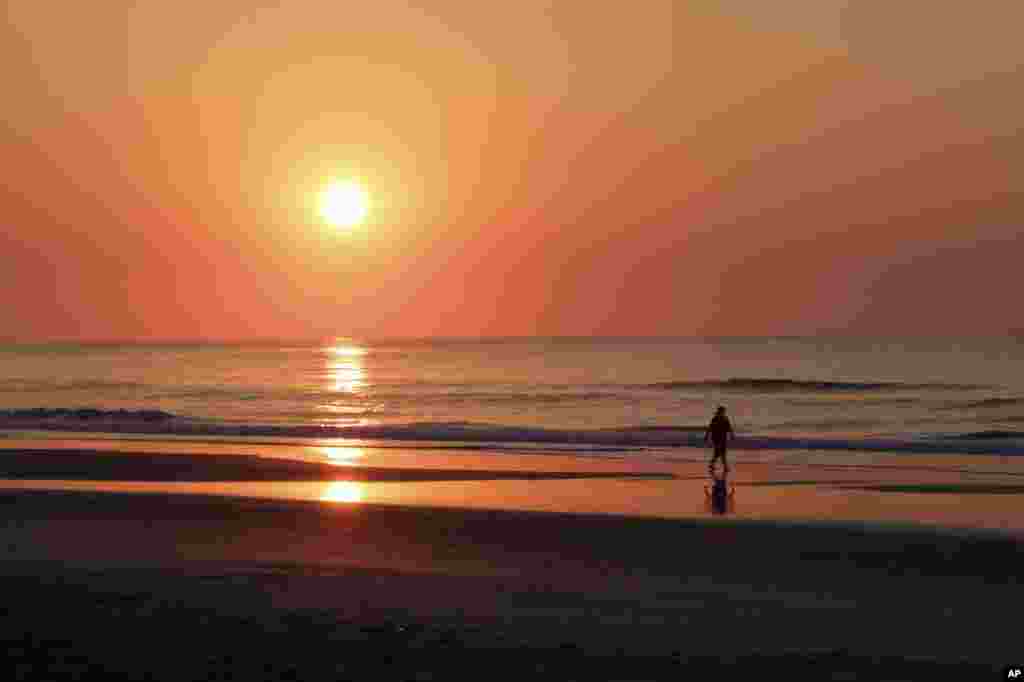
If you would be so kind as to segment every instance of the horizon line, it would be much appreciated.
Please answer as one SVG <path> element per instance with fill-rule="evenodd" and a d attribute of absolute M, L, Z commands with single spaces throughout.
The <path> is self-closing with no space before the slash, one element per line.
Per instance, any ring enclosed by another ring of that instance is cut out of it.
<path fill-rule="evenodd" d="M 208 337 L 96 338 L 60 337 L 32 338 L 0 338 L 0 345 L 10 346 L 78 345 L 85 346 L 217 346 L 263 346 L 280 345 L 319 346 L 342 342 L 373 344 L 408 343 L 491 343 L 531 341 L 649 341 L 712 341 L 777 340 L 813 340 L 817 339 L 856 340 L 943 340 L 1015 339 L 1024 341 L 1024 331 L 1013 329 L 1000 333 L 964 334 L 908 334 L 844 332 L 826 332 L 806 334 L 707 334 L 625 335 L 611 334 L 589 335 L 464 335 L 403 336 L 341 335 L 290 337 Z"/>

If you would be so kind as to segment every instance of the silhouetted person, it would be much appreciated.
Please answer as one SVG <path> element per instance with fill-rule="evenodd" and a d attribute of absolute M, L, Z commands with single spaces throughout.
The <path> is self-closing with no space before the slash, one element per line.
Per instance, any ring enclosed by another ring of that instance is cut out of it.
<path fill-rule="evenodd" d="M 729 465 L 726 457 L 728 441 L 735 436 L 732 426 L 725 413 L 725 407 L 719 406 L 716 411 L 707 428 L 704 438 L 705 444 L 710 440 L 713 445 L 714 453 L 708 467 L 713 472 L 716 460 L 721 457 L 725 473 L 729 472 Z"/>
<path fill-rule="evenodd" d="M 734 490 L 730 491 L 728 488 L 727 477 L 724 473 L 721 477 L 716 477 L 712 471 L 712 485 L 710 489 L 706 489 L 706 493 L 711 512 L 715 514 L 725 514 L 730 511 L 733 505 Z"/>

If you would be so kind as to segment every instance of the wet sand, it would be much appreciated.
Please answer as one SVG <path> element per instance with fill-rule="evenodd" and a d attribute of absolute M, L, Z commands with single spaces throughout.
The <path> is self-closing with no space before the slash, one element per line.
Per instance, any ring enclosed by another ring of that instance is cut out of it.
<path fill-rule="evenodd" d="M 58 489 L 62 490 L 215 495 L 264 499 L 471 509 L 485 509 L 707 520 L 708 466 L 699 450 L 669 459 L 656 455 L 632 456 L 571 457 L 556 453 L 497 453 L 474 450 L 340 446 L 249 446 L 251 451 L 237 454 L 240 444 L 95 441 L 96 449 L 87 449 L 88 441 L 70 441 L 62 447 L 11 447 L 11 442 L 0 444 L 0 490 Z M 734 494 L 730 518 L 762 521 L 917 526 L 1003 533 L 1024 537 L 1024 458 L 879 456 L 837 458 L 834 454 L 783 453 L 770 460 L 739 451 L 729 482 Z M 177 453 L 167 448 L 192 449 Z"/>
<path fill-rule="evenodd" d="M 0 632 L 11 654 L 6 665 L 24 678 L 71 678 L 76 670 L 101 671 L 106 679 L 198 679 L 216 676 L 243 679 L 445 679 L 483 672 L 498 679 L 676 679 L 697 666 L 731 664 L 743 675 L 781 674 L 800 679 L 933 679 L 937 675 L 986 680 L 1020 654 L 1016 612 L 1024 545 L 1011 535 L 919 526 L 726 517 L 671 518 L 390 504 L 248 499 L 192 494 L 9 490 L 0 492 L 0 569 L 9 593 Z M 365 485 L 572 486 L 585 492 L 602 485 L 699 486 L 682 466 L 674 480 L 547 480 L 541 470 L 530 480 L 450 480 L 446 483 L 403 478 L 422 474 L 391 470 Z M 785 476 L 748 466 L 737 495 L 807 490 L 807 481 L 850 483 L 856 477 L 805 469 Z M 939 493 L 865 492 L 889 496 L 949 494 L 949 481 Z M 216 466 L 267 467 L 241 458 Z M 960 498 L 965 506 L 989 494 L 977 490 Z M 140 459 L 103 466 L 143 466 Z"/>
<path fill-rule="evenodd" d="M 321 481 L 341 478 L 354 481 L 421 481 L 571 479 L 589 478 L 671 478 L 672 473 L 622 470 L 589 471 L 584 468 L 574 471 L 513 469 L 451 468 L 352 466 L 262 457 L 209 454 L 198 455 L 138 452 L 108 452 L 93 450 L 76 450 L 23 449 L 15 451 L 0 450 L 0 479 L 124 481 L 167 482 L 233 481 Z"/>

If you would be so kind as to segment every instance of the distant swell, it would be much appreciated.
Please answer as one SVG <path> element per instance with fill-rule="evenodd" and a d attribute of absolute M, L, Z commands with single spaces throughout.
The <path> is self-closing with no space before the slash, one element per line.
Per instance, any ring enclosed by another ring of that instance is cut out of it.
<path fill-rule="evenodd" d="M 916 390 L 972 390 L 986 387 L 980 385 L 931 383 L 927 384 L 918 384 L 898 382 L 849 382 L 762 378 L 732 378 L 725 380 L 686 381 L 659 382 L 644 385 L 649 388 L 674 390 L 683 389 L 717 389 L 764 392 L 805 391 L 893 391 Z"/>
<path fill-rule="evenodd" d="M 582 451 L 598 446 L 641 447 L 702 447 L 704 426 L 647 425 L 621 428 L 589 429 L 556 429 L 462 422 L 434 422 L 349 426 L 323 425 L 267 425 L 220 422 L 186 418 L 155 410 L 38 409 L 0 411 L 0 430 L 39 430 L 106 433 L 298 438 L 307 439 L 345 439 L 493 444 L 523 443 L 568 445 Z M 905 439 L 802 437 L 741 435 L 733 447 L 742 450 L 807 450 L 1024 455 L 1024 431 L 985 431 L 961 434 Z"/>
<path fill-rule="evenodd" d="M 1018 439 L 1024 439 L 1024 432 L 1003 430 L 986 430 L 957 434 L 945 435 L 944 438 L 954 440 L 995 440 Z"/>
<path fill-rule="evenodd" d="M 77 421 L 112 421 L 128 423 L 137 422 L 161 422 L 175 419 L 177 415 L 157 410 L 105 410 L 93 408 L 29 408 L 27 409 L 0 410 L 0 427 L 7 423 L 38 420 L 39 424 L 72 422 Z"/>
<path fill-rule="evenodd" d="M 975 401 L 955 404 L 954 407 L 970 409 L 998 408 L 1003 407 L 1020 405 L 1024 404 L 1024 398 L 1014 397 L 1016 398 L 991 398 Z"/>
<path fill-rule="evenodd" d="M 582 401 L 620 400 L 628 398 L 626 394 L 606 391 L 550 392 L 537 391 L 521 392 L 448 391 L 443 392 L 397 393 L 380 392 L 370 394 L 374 400 L 411 400 L 421 402 L 452 404 L 464 403 L 481 404 L 496 404 L 515 403 L 538 404 L 572 403 Z"/>
<path fill-rule="evenodd" d="M 137 382 L 94 379 L 71 380 L 65 381 L 52 381 L 17 379 L 0 379 L 0 391 L 25 393 L 30 392 L 79 391 L 105 390 L 112 389 L 137 389 L 146 386 Z"/>

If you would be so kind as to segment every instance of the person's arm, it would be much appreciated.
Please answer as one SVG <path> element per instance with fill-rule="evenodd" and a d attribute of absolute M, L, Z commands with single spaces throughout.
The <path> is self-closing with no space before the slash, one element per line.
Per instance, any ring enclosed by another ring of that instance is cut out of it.
<path fill-rule="evenodd" d="M 730 420 L 728 423 L 728 436 L 729 440 L 734 441 L 736 437 L 736 435 Z"/>

